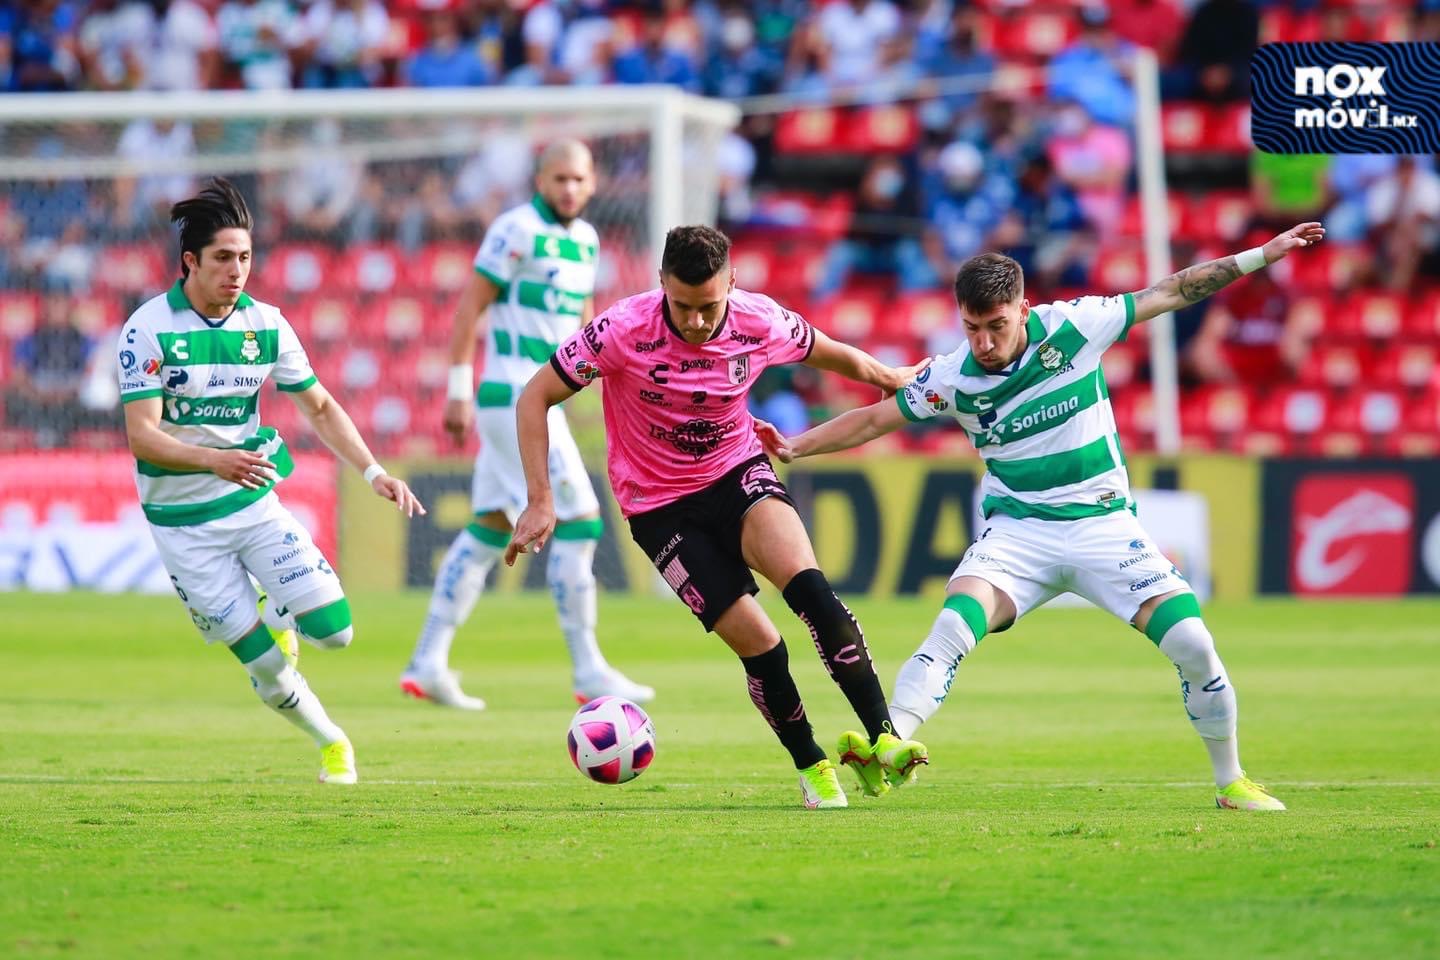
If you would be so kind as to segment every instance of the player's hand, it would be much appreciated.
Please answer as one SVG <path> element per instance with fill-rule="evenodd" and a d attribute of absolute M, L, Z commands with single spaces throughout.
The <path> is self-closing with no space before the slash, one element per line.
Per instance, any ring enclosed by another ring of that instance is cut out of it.
<path fill-rule="evenodd" d="M 1307 222 L 1299 224 L 1268 241 L 1262 248 L 1267 264 L 1272 264 L 1282 259 L 1291 252 L 1296 249 L 1312 246 L 1324 239 L 1325 229 L 1320 222 Z"/>
<path fill-rule="evenodd" d="M 463 446 L 470 431 L 473 417 L 473 403 L 467 399 L 446 399 L 443 416 L 443 427 L 452 437 L 457 446 Z"/>
<path fill-rule="evenodd" d="M 537 553 L 541 551 L 553 532 L 556 522 L 553 506 L 549 502 L 527 505 L 515 524 L 510 543 L 506 547 L 504 559 L 507 566 L 513 566 L 518 555 L 522 553 L 530 553 L 533 544 L 533 552 Z"/>
<path fill-rule="evenodd" d="M 213 450 L 210 471 L 216 476 L 249 489 L 257 489 L 276 479 L 275 465 L 260 454 L 250 450 L 238 449 Z"/>
<path fill-rule="evenodd" d="M 928 357 L 917 363 L 906 367 L 892 368 L 893 379 L 891 384 L 882 389 L 885 397 L 890 397 L 911 382 L 924 370 L 931 364 L 933 358 Z"/>
<path fill-rule="evenodd" d="M 766 453 L 787 464 L 791 463 L 795 458 L 795 450 L 786 437 L 773 424 L 756 418 L 754 430 Z"/>
<path fill-rule="evenodd" d="M 382 473 L 372 480 L 371 485 L 376 494 L 395 503 L 398 509 L 408 517 L 413 517 L 417 512 L 423 516 L 427 511 L 405 482 L 387 474 Z"/>

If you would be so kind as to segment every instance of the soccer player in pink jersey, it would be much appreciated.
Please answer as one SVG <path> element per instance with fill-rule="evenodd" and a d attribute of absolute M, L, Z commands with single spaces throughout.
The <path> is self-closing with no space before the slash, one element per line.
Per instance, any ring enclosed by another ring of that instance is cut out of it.
<path fill-rule="evenodd" d="M 556 523 L 547 465 L 547 411 L 599 377 L 608 380 L 603 397 L 610 483 L 633 537 L 707 631 L 716 632 L 742 660 L 752 700 L 790 754 L 800 775 L 803 800 L 809 809 L 847 806 L 835 769 L 816 742 L 788 664 L 788 653 L 779 632 L 755 599 L 754 569 L 780 588 L 788 605 L 808 627 L 822 660 L 866 729 L 841 735 L 839 758 L 855 771 L 865 792 L 876 797 L 910 778 L 929 757 L 922 743 L 894 737 L 886 703 L 861 628 L 822 574 L 792 499 L 760 446 L 747 405 L 749 388 L 768 365 L 802 362 L 893 393 L 921 368 L 892 369 L 858 349 L 836 342 L 766 296 L 735 289 L 727 236 L 707 226 L 673 228 L 666 237 L 658 289 L 620 301 L 563 343 L 528 383 L 516 406 L 520 452 L 528 489 L 528 505 L 518 519 L 504 560 L 544 546 Z"/>

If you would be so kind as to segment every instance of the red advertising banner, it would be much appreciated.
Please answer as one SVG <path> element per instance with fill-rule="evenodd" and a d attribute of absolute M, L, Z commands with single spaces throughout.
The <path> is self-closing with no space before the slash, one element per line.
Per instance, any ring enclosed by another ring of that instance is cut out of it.
<path fill-rule="evenodd" d="M 0 589 L 66 590 L 79 588 L 115 591 L 169 592 L 171 587 L 161 565 L 139 506 L 133 474 L 134 458 L 119 452 L 48 451 L 0 456 Z M 326 455 L 296 454 L 296 471 L 277 488 L 281 501 L 297 516 L 332 563 L 338 561 L 336 461 Z"/>

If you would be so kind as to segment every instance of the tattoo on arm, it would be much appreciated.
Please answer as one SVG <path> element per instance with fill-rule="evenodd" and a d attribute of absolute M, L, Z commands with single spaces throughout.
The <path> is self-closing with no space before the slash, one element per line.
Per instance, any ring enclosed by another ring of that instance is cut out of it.
<path fill-rule="evenodd" d="M 1180 306 L 1205 299 L 1242 276 L 1241 272 L 1233 255 L 1191 266 L 1169 276 L 1135 295 L 1137 311 L 1152 304 L 1168 310 L 1171 303 Z"/>

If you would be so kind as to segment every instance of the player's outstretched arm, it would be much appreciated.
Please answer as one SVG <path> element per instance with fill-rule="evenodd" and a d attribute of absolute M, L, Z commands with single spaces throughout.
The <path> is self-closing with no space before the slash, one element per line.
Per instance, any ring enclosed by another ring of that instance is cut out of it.
<path fill-rule="evenodd" d="M 1311 246 L 1321 241 L 1326 233 L 1319 222 L 1305 222 L 1287 230 L 1260 247 L 1188 267 L 1165 278 L 1144 290 L 1133 293 L 1136 323 L 1144 322 L 1162 314 L 1176 310 L 1204 299 L 1246 274 L 1279 261 L 1294 250 Z"/>
<path fill-rule="evenodd" d="M 522 465 L 527 485 L 527 506 L 517 520 L 504 557 L 507 566 L 512 566 L 520 553 L 529 553 L 532 546 L 537 553 L 544 547 L 555 527 L 555 517 L 549 475 L 549 453 L 548 410 L 573 395 L 575 391 L 561 379 L 549 363 L 539 369 L 526 386 L 516 404 L 517 435 Z"/>
<path fill-rule="evenodd" d="M 476 341 L 482 332 L 484 313 L 499 297 L 501 290 L 492 280 L 478 272 L 474 272 L 461 295 L 454 312 L 450 348 L 450 369 L 446 402 L 443 415 L 443 426 L 458 445 L 463 445 L 470 428 L 474 404 L 473 364 Z"/>
<path fill-rule="evenodd" d="M 395 503 L 398 509 L 408 517 L 418 513 L 424 515 L 426 510 L 404 481 L 387 474 L 374 457 L 348 414 L 323 385 L 317 382 L 305 390 L 290 394 L 321 440 L 339 457 L 364 475 L 376 494 Z"/>
<path fill-rule="evenodd" d="M 929 363 L 928 359 L 909 367 L 892 368 L 860 349 L 834 340 L 818 329 L 813 329 L 814 345 L 809 357 L 804 361 L 806 365 L 840 374 L 852 380 L 877 387 L 888 395 L 897 392 L 913 379 Z"/>
<path fill-rule="evenodd" d="M 250 489 L 258 489 L 273 478 L 274 464 L 255 451 L 236 449 L 219 449 L 184 443 L 159 429 L 163 400 L 159 397 L 149 397 L 128 402 L 124 406 L 126 431 L 130 449 L 136 458 L 166 469 L 208 471 L 223 479 Z"/>
<path fill-rule="evenodd" d="M 854 409 L 791 438 L 786 438 L 770 423 L 757 419 L 755 430 L 766 452 L 786 463 L 802 458 L 856 447 L 893 431 L 907 422 L 894 400 L 883 400 L 866 407 Z"/>

